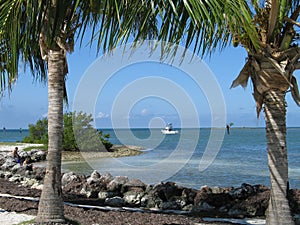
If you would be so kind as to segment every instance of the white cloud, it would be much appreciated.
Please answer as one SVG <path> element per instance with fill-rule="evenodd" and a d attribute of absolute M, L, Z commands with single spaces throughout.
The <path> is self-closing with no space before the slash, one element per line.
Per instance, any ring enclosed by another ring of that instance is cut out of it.
<path fill-rule="evenodd" d="M 109 114 L 103 112 L 99 112 L 97 116 L 96 117 L 96 118 L 101 119 L 105 118 L 109 118 Z"/>

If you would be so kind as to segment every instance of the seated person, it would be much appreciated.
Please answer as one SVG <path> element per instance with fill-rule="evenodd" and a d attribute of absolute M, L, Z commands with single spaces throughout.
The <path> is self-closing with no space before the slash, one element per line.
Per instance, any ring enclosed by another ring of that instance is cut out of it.
<path fill-rule="evenodd" d="M 13 156 L 14 160 L 18 163 L 21 163 L 21 158 L 19 154 L 18 153 L 18 147 L 15 147 L 14 151 L 13 149 Z"/>

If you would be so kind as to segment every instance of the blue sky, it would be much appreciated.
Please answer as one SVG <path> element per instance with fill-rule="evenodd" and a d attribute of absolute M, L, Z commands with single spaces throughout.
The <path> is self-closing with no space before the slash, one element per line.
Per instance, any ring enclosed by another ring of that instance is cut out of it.
<path fill-rule="evenodd" d="M 85 102 L 93 107 L 92 113 L 95 119 L 95 125 L 100 128 L 114 127 L 118 126 L 122 127 L 126 126 L 123 122 L 127 123 L 129 127 L 159 127 L 166 123 L 171 122 L 176 127 L 195 125 L 195 115 L 191 112 L 194 110 L 200 127 L 208 127 L 212 125 L 211 99 L 207 99 L 206 92 L 210 91 L 206 84 L 197 85 L 186 72 L 180 68 L 154 62 L 143 61 L 122 66 L 113 63 L 117 61 L 116 56 L 112 55 L 106 62 L 106 66 L 116 68 L 93 98 L 88 95 L 89 87 L 85 88 L 87 92 Z M 264 127 L 263 113 L 260 119 L 256 119 L 256 112 L 255 103 L 252 96 L 252 86 L 250 81 L 246 89 L 239 87 L 230 90 L 231 84 L 238 74 L 245 62 L 246 53 L 243 48 L 228 47 L 221 52 L 217 51 L 209 57 L 205 57 L 203 61 L 214 76 L 224 98 L 224 104 L 226 108 L 226 123 L 233 122 L 235 127 Z M 28 124 L 33 123 L 47 115 L 47 85 L 34 81 L 29 71 L 20 74 L 11 94 L 1 99 L 0 108 L 0 126 L 9 129 L 28 128 Z M 67 82 L 67 88 L 70 105 L 65 111 L 72 111 L 74 98 L 78 92 L 82 80 L 97 62 L 96 52 L 88 47 L 77 48 L 74 53 L 68 55 L 69 71 Z M 286 99 L 288 103 L 287 126 L 300 126 L 299 115 L 300 109 L 293 101 L 289 92 Z M 100 76 L 106 69 L 101 67 L 101 62 L 99 67 L 92 71 Z M 174 92 L 174 99 L 169 93 Z M 188 118 L 190 111 L 193 118 Z M 199 69 L 199 76 L 203 71 Z M 96 80 L 95 85 L 101 81 Z M 129 101 L 135 99 L 133 103 Z M 185 112 L 182 111 L 185 106 Z"/>

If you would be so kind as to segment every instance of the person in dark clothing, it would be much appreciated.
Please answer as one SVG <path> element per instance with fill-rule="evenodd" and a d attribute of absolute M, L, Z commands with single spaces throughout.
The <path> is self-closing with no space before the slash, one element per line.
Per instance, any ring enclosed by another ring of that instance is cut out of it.
<path fill-rule="evenodd" d="M 227 124 L 226 127 L 228 135 L 229 133 L 230 135 L 230 125 Z"/>

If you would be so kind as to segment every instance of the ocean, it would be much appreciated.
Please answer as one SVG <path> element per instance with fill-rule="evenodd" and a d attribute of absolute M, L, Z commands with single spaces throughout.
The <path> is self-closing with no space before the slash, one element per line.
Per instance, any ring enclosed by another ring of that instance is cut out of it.
<path fill-rule="evenodd" d="M 108 172 L 115 176 L 122 175 L 134 179 L 139 179 L 146 183 L 155 184 L 164 181 L 172 181 L 184 186 L 198 189 L 202 186 L 207 185 L 212 187 L 216 186 L 227 187 L 237 187 L 244 183 L 270 185 L 267 158 L 265 128 L 231 128 L 229 135 L 222 129 L 216 129 L 202 128 L 200 129 L 179 129 L 179 134 L 173 135 L 162 135 L 159 129 L 133 129 L 129 130 L 125 129 L 104 129 L 103 134 L 110 134 L 110 141 L 114 144 L 123 144 L 140 146 L 144 148 L 144 153 L 136 156 L 117 158 L 95 159 L 91 159 L 80 162 L 67 162 L 63 163 L 62 168 L 64 172 L 73 171 L 77 173 L 89 174 L 96 169 L 101 174 Z M 287 133 L 288 156 L 289 162 L 289 180 L 291 188 L 300 188 L 300 128 L 288 128 Z M 28 130 L 6 130 L 6 132 L 0 131 L 0 142 L 10 142 L 21 141 L 23 137 L 28 134 Z"/>

